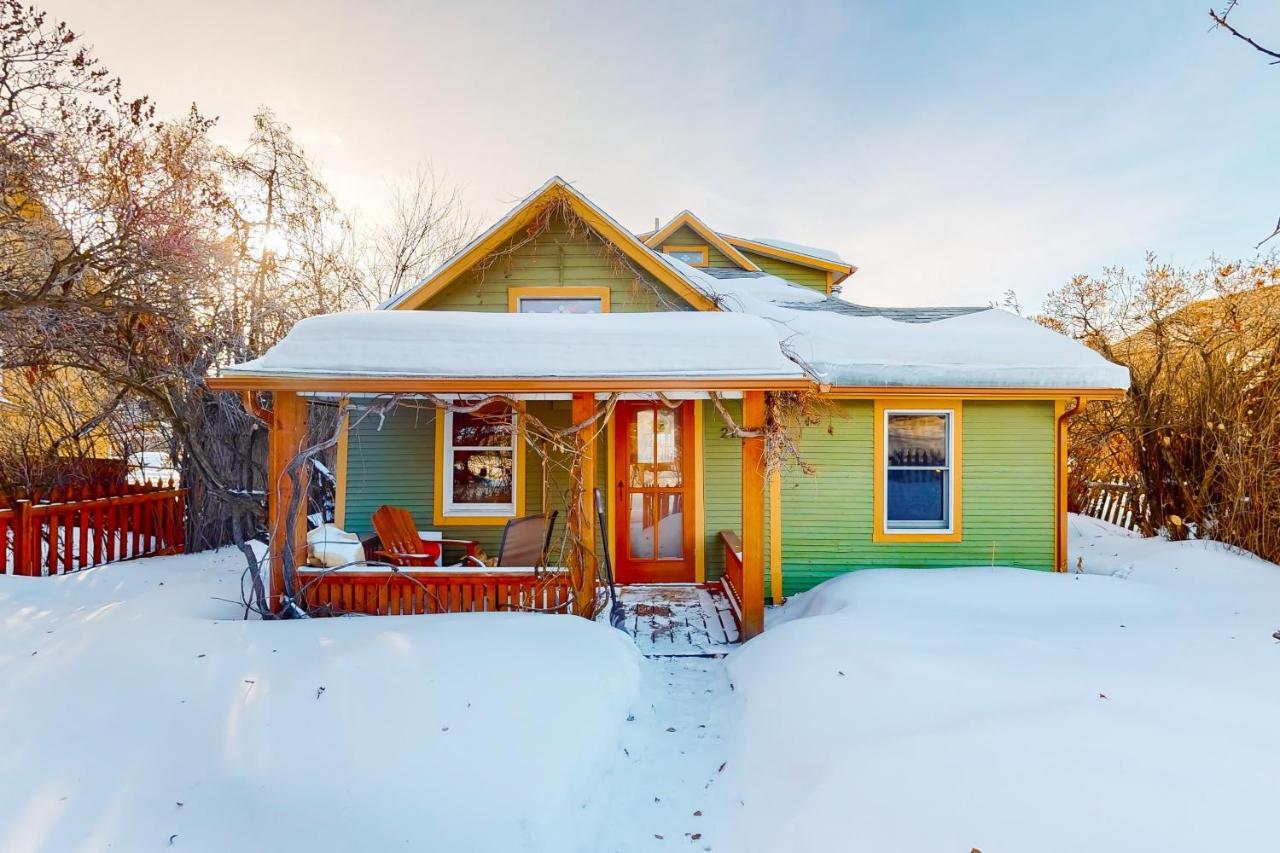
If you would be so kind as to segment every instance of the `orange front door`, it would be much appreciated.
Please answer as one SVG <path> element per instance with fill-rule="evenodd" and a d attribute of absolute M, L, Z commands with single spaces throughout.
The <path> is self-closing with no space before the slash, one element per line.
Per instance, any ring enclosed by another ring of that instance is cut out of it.
<path fill-rule="evenodd" d="M 619 403 L 615 414 L 617 577 L 619 583 L 648 583 L 691 582 L 695 579 L 693 529 L 693 402 L 686 402 L 673 410 L 662 403 L 623 401 Z"/>

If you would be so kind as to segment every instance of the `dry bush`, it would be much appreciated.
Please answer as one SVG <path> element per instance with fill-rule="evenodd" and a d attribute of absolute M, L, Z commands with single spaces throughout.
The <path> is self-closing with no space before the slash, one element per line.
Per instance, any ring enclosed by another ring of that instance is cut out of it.
<path fill-rule="evenodd" d="M 1131 386 L 1125 400 L 1092 405 L 1072 422 L 1072 475 L 1091 480 L 1132 479 L 1146 495 L 1149 508 L 1148 532 L 1161 529 L 1177 539 L 1189 535 L 1217 539 L 1276 561 L 1280 558 L 1280 268 L 1274 255 L 1248 263 L 1215 263 L 1199 272 L 1178 269 L 1151 259 L 1139 274 L 1111 268 L 1096 277 L 1079 276 L 1047 299 L 1042 323 L 1074 336 L 1131 371 Z"/>

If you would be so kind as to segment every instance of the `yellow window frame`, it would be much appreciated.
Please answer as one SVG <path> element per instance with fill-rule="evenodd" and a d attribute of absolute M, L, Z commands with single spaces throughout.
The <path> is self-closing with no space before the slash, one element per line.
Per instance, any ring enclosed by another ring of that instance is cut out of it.
<path fill-rule="evenodd" d="M 664 244 L 661 248 L 661 254 L 668 255 L 674 252 L 696 252 L 701 254 L 701 262 L 689 265 L 696 267 L 709 267 L 709 247 L 702 245 L 686 245 Z"/>
<path fill-rule="evenodd" d="M 932 543 L 961 542 L 963 537 L 963 474 L 962 470 L 963 450 L 963 405 L 961 400 L 952 398 L 887 398 L 874 400 L 873 454 L 874 458 L 873 487 L 873 542 L 886 543 Z M 937 412 L 950 414 L 951 424 L 950 468 L 951 472 L 950 529 L 940 531 L 891 529 L 887 525 L 887 415 L 891 412 Z"/>
<path fill-rule="evenodd" d="M 437 526 L 504 526 L 510 519 L 522 517 L 525 513 L 526 469 L 524 405 L 518 405 L 515 412 L 516 426 L 513 441 L 513 498 L 514 510 L 508 514 L 482 515 L 454 515 L 445 513 L 444 486 L 445 479 L 446 413 L 445 409 L 436 409 L 434 413 L 435 428 L 434 433 L 435 444 L 434 449 L 435 466 L 433 512 L 433 523 Z"/>
<path fill-rule="evenodd" d="M 610 313 L 611 309 L 610 301 L 611 291 L 607 286 L 529 286 L 525 287 L 512 287 L 507 290 L 508 304 L 508 313 L 519 313 L 520 299 L 590 299 L 595 298 L 601 300 L 601 313 Z"/>

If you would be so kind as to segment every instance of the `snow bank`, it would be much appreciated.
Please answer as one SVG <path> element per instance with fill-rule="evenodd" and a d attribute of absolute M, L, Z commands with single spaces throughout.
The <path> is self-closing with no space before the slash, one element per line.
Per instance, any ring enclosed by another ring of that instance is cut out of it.
<path fill-rule="evenodd" d="M 302 320 L 261 358 L 226 368 L 228 374 L 293 376 L 322 375 L 402 376 L 442 378 L 571 377 L 803 377 L 803 371 L 779 351 L 771 326 L 760 318 L 739 314 L 683 312 L 578 315 L 411 311 L 366 311 L 318 316 Z"/>
<path fill-rule="evenodd" d="M 862 571 L 840 577 L 787 604 L 765 634 L 728 658 L 739 723 L 729 764 L 742 808 L 725 848 L 740 851 L 1014 851 L 1258 851 L 1274 849 L 1280 830 L 1279 730 L 1274 717 L 1280 702 L 1280 647 L 1270 635 L 1280 626 L 1280 567 L 1213 546 L 1134 539 L 1073 518 L 1071 556 L 1099 574 L 1058 575 L 1003 568 Z"/>
<path fill-rule="evenodd" d="M 117 564 L 56 579 L 0 577 L 0 732 L 0 851 L 125 850 L 592 850 L 604 816 L 582 807 L 617 759 L 621 734 L 638 684 L 638 655 L 620 632 L 576 618 L 517 614 L 359 618 L 273 623 L 239 620 L 238 596 L 242 559 L 235 551 Z"/>
<path fill-rule="evenodd" d="M 759 316 L 771 322 L 777 339 L 822 382 L 843 386 L 1006 387 L 1045 387 L 1087 389 L 1120 389 L 1129 387 L 1128 371 L 1081 344 L 1026 319 L 997 308 L 926 323 L 905 323 L 878 316 L 858 316 L 794 307 L 824 301 L 824 296 L 773 276 L 720 279 L 671 258 L 696 285 L 726 309 Z"/>

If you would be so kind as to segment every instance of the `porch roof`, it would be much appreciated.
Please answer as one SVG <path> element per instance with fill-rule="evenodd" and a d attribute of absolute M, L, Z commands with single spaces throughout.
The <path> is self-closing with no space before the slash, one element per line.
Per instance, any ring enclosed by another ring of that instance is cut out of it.
<path fill-rule="evenodd" d="M 810 382 L 803 370 L 781 352 L 772 326 L 761 317 L 729 312 L 628 313 L 583 315 L 410 311 L 373 311 L 325 315 L 303 320 L 261 358 L 228 367 L 209 384 L 217 389 L 282 388 L 322 391 L 488 391 L 536 387 L 548 390 L 740 390 L 799 388 Z"/>

